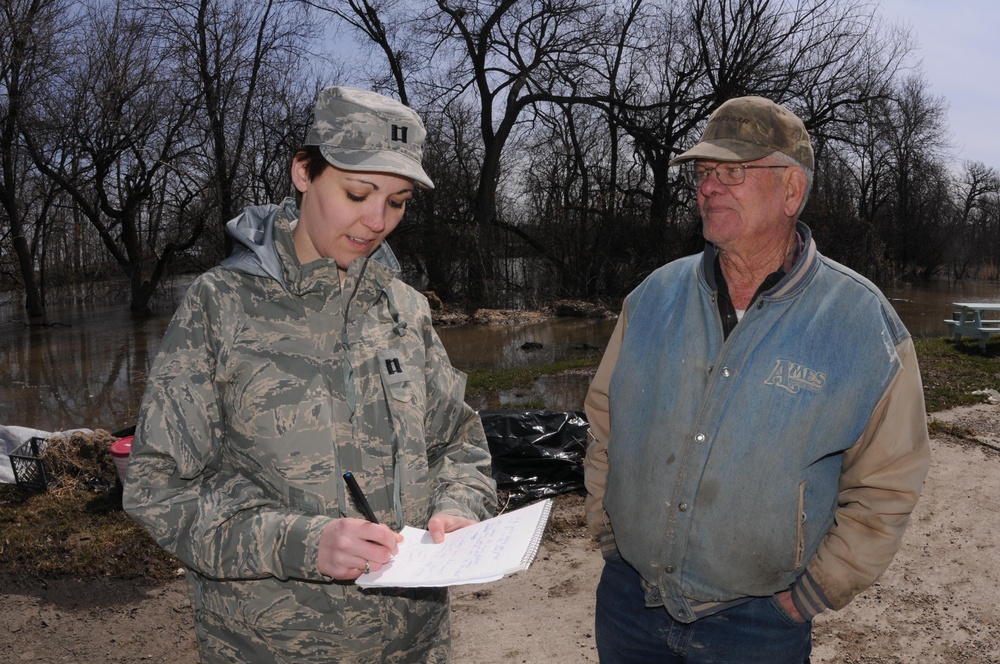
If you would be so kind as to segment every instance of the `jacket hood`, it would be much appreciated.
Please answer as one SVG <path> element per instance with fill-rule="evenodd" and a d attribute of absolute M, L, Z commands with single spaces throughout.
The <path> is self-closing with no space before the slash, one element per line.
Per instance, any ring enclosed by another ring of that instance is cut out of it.
<path fill-rule="evenodd" d="M 293 198 L 288 197 L 279 205 L 272 204 L 247 207 L 243 213 L 227 222 L 225 228 L 227 234 L 232 238 L 234 245 L 232 253 L 221 262 L 222 267 L 251 275 L 271 278 L 277 281 L 287 289 L 284 269 L 275 246 L 274 236 L 275 224 L 279 216 L 288 220 L 293 229 L 300 214 Z M 400 264 L 387 243 L 383 241 L 369 259 L 376 261 L 395 273 L 400 272 Z"/>

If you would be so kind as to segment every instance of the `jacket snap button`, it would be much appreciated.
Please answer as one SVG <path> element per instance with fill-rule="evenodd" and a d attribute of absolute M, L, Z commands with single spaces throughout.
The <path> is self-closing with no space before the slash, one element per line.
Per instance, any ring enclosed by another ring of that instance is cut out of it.
<path fill-rule="evenodd" d="M 683 512 L 687 510 L 688 506 L 687 504 L 682 502 L 678 505 L 678 509 Z"/>

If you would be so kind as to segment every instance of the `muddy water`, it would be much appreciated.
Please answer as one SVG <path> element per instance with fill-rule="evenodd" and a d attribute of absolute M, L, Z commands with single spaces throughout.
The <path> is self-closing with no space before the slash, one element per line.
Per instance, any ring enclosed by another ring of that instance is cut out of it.
<path fill-rule="evenodd" d="M 0 364 L 4 381 L 0 382 L 0 424 L 30 427 L 50 431 L 81 427 L 116 431 L 132 424 L 141 398 L 146 373 L 169 319 L 168 314 L 135 319 L 125 306 L 49 310 L 46 325 L 27 326 L 21 321 L 8 321 L 0 325 Z"/>
<path fill-rule="evenodd" d="M 49 308 L 46 325 L 29 325 L 8 315 L 0 319 L 0 424 L 54 431 L 80 427 L 116 431 L 134 424 L 144 385 L 145 377 L 170 318 L 170 312 L 135 319 L 124 306 Z M 537 324 L 482 327 L 444 327 L 438 330 L 454 364 L 462 369 L 487 366 L 514 366 L 601 353 L 615 321 L 558 319 Z M 510 395 L 504 400 L 550 402 L 553 409 L 570 410 L 581 409 L 586 376 L 545 379 L 531 395 Z"/>
<path fill-rule="evenodd" d="M 563 318 L 534 324 L 493 326 L 443 327 L 438 330 L 453 364 L 462 369 L 477 367 L 510 367 L 553 362 L 580 357 L 601 355 L 616 323 L 615 319 L 590 319 Z M 590 372 L 570 372 L 561 375 L 539 377 L 531 389 L 501 394 L 498 405 L 469 401 L 474 408 L 495 407 L 529 404 L 543 404 L 551 410 L 566 411 L 582 411 L 584 398 L 590 379 Z"/>
<path fill-rule="evenodd" d="M 0 311 L 0 425 L 16 425 L 52 431 L 81 427 L 114 431 L 130 426 L 135 420 L 146 373 L 169 319 L 169 313 L 134 319 L 125 306 L 50 308 L 47 326 L 26 326 L 19 311 Z M 613 328 L 614 320 L 558 319 L 537 324 L 439 328 L 439 332 L 453 363 L 460 368 L 524 365 L 601 352 Z M 887 289 L 885 293 L 915 336 L 942 336 L 948 333 L 943 320 L 950 316 L 952 301 L 1000 301 L 1000 284 L 993 282 L 969 282 L 957 285 L 939 284 L 930 287 Z M 507 403 L 540 402 L 555 410 L 579 410 L 590 377 L 584 373 L 542 378 L 531 391 L 503 396 Z"/>

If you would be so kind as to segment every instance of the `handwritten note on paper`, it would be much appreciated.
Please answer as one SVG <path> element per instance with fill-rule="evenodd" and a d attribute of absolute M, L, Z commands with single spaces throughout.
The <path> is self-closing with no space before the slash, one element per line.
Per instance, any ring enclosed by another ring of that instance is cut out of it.
<path fill-rule="evenodd" d="M 355 582 L 362 587 L 414 587 L 445 586 L 494 581 L 514 572 L 527 569 L 535 557 L 551 508 L 551 500 L 545 500 L 447 534 L 443 543 L 434 544 L 428 531 L 407 526 L 401 532 L 404 538 L 394 559 L 379 571 L 363 575 Z"/>

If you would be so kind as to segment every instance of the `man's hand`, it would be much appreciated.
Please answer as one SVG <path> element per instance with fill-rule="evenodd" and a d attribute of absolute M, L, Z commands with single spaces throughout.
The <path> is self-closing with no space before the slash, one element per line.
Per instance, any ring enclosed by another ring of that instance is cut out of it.
<path fill-rule="evenodd" d="M 318 569 L 325 576 L 340 580 L 354 580 L 366 571 L 379 571 L 398 551 L 398 542 L 402 541 L 402 536 L 394 532 L 385 525 L 372 523 L 365 520 L 350 518 L 338 518 L 330 522 L 322 531 L 319 544 Z"/>
<path fill-rule="evenodd" d="M 782 607 L 788 614 L 792 618 L 800 622 L 805 622 L 805 618 L 800 613 L 795 606 L 791 595 L 791 591 L 787 590 L 777 594 L 776 597 Z"/>
<path fill-rule="evenodd" d="M 449 514 L 439 513 L 430 518 L 427 529 L 430 533 L 434 543 L 439 543 L 444 540 L 445 534 L 476 523 L 476 521 L 466 518 Z"/>

